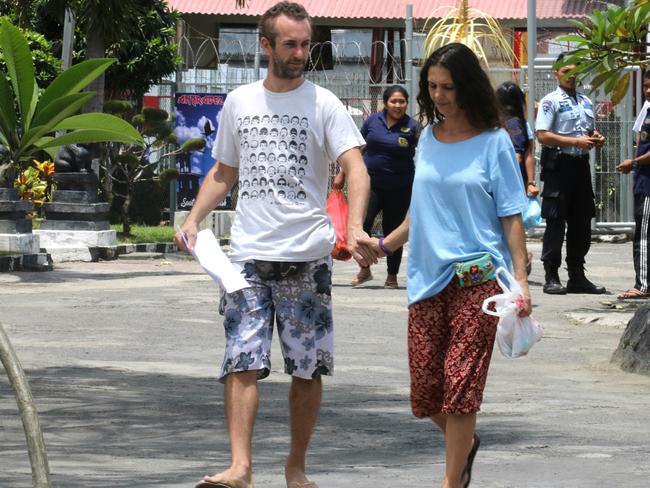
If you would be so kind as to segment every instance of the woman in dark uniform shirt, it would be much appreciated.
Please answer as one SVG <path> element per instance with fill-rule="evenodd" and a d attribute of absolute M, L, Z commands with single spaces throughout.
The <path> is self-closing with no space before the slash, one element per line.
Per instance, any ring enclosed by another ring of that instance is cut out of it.
<path fill-rule="evenodd" d="M 371 180 L 371 193 L 364 228 L 365 232 L 370 235 L 376 217 L 381 210 L 383 235 L 387 235 L 403 221 L 407 213 L 410 201 L 412 183 L 414 175 L 414 158 L 419 132 L 419 124 L 405 113 L 408 106 L 408 93 L 402 86 L 394 85 L 387 88 L 383 94 L 384 110 L 373 114 L 368 117 L 361 128 L 361 132 L 366 142 L 363 155 Z M 398 288 L 397 278 L 402 256 L 402 247 L 387 257 L 387 276 L 384 287 L 389 288 Z M 373 278 L 369 267 L 361 267 L 358 273 L 352 280 L 352 285 L 357 285 Z M 341 189 L 345 182 L 345 175 L 341 170 L 334 180 L 333 188 Z"/>

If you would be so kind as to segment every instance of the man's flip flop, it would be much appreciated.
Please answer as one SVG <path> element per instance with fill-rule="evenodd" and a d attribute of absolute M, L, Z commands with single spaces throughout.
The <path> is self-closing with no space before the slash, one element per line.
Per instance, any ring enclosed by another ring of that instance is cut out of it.
<path fill-rule="evenodd" d="M 650 293 L 644 292 L 635 288 L 632 288 L 618 295 L 618 299 L 643 299 L 650 298 Z"/>
<path fill-rule="evenodd" d="M 317 484 L 315 482 L 310 481 L 303 483 L 295 482 L 291 482 L 287 484 L 287 488 L 319 488 Z"/>
<path fill-rule="evenodd" d="M 203 481 L 194 486 L 196 487 L 194 488 L 238 488 L 236 483 L 234 482 L 217 482 Z"/>
<path fill-rule="evenodd" d="M 480 445 L 480 438 L 478 434 L 474 433 L 473 441 L 473 445 L 468 455 L 466 466 L 463 472 L 463 477 L 466 476 L 466 480 L 462 488 L 468 488 L 471 482 L 472 470 L 473 462 Z"/>

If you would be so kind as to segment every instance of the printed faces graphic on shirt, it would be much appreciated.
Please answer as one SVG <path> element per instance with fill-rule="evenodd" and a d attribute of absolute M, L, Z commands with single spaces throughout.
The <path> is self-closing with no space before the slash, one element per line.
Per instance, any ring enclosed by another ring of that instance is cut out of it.
<path fill-rule="evenodd" d="M 307 117 L 287 113 L 283 114 L 257 114 L 237 118 L 237 124 L 240 141 L 240 188 L 239 199 L 265 201 L 272 204 L 287 202 L 299 204 L 306 200 L 307 196 L 303 182 L 309 169 L 308 153 L 309 135 L 309 121 Z"/>

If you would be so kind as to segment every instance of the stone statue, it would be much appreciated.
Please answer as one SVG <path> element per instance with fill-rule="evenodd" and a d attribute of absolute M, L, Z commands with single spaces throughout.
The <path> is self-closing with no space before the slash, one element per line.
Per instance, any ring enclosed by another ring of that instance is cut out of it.
<path fill-rule="evenodd" d="M 71 145 L 62 146 L 57 152 L 55 158 L 55 173 L 76 172 L 88 173 L 92 171 L 92 153 L 86 145 L 71 144 Z"/>

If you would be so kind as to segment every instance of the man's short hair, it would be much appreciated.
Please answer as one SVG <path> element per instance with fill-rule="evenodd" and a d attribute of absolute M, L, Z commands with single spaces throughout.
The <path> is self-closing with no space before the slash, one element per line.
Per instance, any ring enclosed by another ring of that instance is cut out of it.
<path fill-rule="evenodd" d="M 271 46 L 275 48 L 275 40 L 277 36 L 275 29 L 275 21 L 278 16 L 283 15 L 298 21 L 307 20 L 311 26 L 311 18 L 303 6 L 295 2 L 281 1 L 270 8 L 263 14 L 258 24 L 260 36 L 267 38 Z"/>

